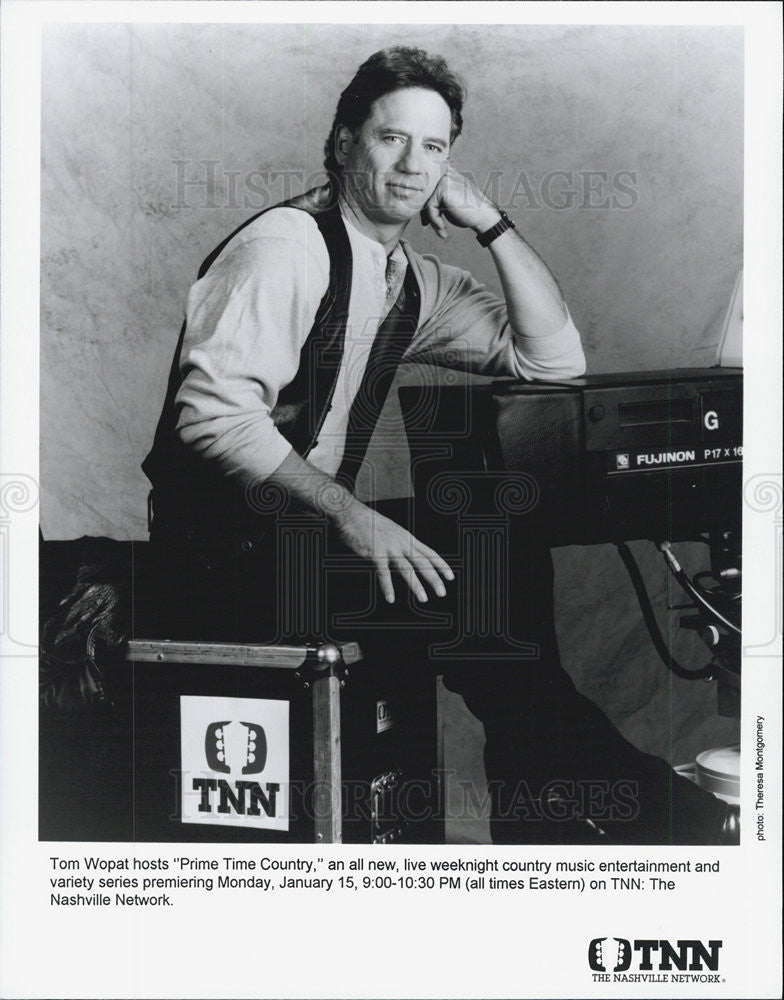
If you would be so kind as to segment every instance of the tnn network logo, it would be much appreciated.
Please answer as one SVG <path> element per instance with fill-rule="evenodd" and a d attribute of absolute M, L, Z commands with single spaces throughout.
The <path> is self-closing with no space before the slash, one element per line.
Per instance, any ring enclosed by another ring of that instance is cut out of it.
<path fill-rule="evenodd" d="M 706 946 L 702 941 L 691 939 L 678 940 L 674 945 L 667 940 L 645 939 L 636 939 L 632 942 L 625 938 L 613 937 L 594 938 L 589 944 L 588 955 L 589 967 L 595 972 L 627 972 L 631 967 L 634 956 L 640 954 L 636 968 L 642 971 L 700 971 L 704 970 L 717 971 L 719 966 L 719 953 L 723 943 L 721 940 L 709 940 Z"/>
<path fill-rule="evenodd" d="M 232 775 L 238 772 L 243 776 L 259 774 L 264 770 L 267 759 L 267 740 L 263 727 L 254 723 L 220 720 L 207 726 L 204 739 L 205 758 L 209 769 L 216 774 Z M 278 783 L 266 783 L 264 788 L 256 781 L 235 780 L 231 782 L 221 778 L 194 778 L 192 782 L 193 790 L 200 792 L 199 812 L 213 812 L 213 792 L 218 792 L 217 813 L 222 814 L 234 813 L 241 815 L 260 816 L 262 811 L 269 816 L 275 816 L 277 794 L 280 787 Z"/>

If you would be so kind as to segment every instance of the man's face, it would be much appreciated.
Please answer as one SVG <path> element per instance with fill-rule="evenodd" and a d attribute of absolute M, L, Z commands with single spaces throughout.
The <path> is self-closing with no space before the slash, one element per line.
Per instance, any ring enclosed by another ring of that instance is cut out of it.
<path fill-rule="evenodd" d="M 448 105 L 437 92 L 421 88 L 410 88 L 390 92 L 373 102 L 370 114 L 357 133 L 353 134 L 347 129 L 340 129 L 337 139 L 337 157 L 343 168 L 343 183 L 346 196 L 372 222 L 380 224 L 404 223 L 418 214 L 440 180 L 449 155 L 451 116 Z"/>

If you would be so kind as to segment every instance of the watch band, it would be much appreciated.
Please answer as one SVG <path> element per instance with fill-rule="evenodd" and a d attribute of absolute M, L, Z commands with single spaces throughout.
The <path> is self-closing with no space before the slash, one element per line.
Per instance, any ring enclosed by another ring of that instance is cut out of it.
<path fill-rule="evenodd" d="M 498 209 L 502 219 L 488 230 L 477 235 L 477 240 L 482 247 L 487 247 L 500 235 L 507 230 L 515 228 L 515 224 L 508 216 L 503 209 Z"/>

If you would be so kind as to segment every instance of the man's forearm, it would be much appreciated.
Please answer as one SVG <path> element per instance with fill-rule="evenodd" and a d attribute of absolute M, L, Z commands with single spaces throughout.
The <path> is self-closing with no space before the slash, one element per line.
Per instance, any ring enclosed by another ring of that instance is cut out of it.
<path fill-rule="evenodd" d="M 488 244 L 502 284 L 510 324 L 515 332 L 530 340 L 548 337 L 563 330 L 568 318 L 568 312 L 554 278 L 539 256 L 514 229 L 508 229 Z M 478 235 L 488 231 L 501 221 L 500 210 L 472 181 L 449 165 L 422 213 L 423 223 L 431 225 L 443 239 L 448 234 L 445 220 L 459 227 L 469 227 Z"/>
<path fill-rule="evenodd" d="M 510 323 L 515 332 L 529 338 L 545 337 L 557 333 L 564 327 L 568 314 L 558 286 L 547 266 L 516 230 L 509 229 L 494 240 L 489 247 L 501 281 Z"/>
<path fill-rule="evenodd" d="M 359 503 L 354 496 L 334 479 L 308 462 L 292 449 L 273 473 L 267 477 L 265 481 L 280 486 L 299 505 L 312 514 L 324 517 L 336 527 L 341 527 L 351 509 Z"/>

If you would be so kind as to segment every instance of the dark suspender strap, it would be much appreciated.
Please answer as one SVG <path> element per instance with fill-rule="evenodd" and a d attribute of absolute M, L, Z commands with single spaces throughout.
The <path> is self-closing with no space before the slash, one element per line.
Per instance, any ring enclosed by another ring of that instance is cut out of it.
<path fill-rule="evenodd" d="M 336 208 L 314 216 L 327 248 L 330 262 L 329 285 L 319 305 L 311 330 L 302 347 L 297 372 L 291 382 L 280 390 L 272 418 L 296 450 L 305 458 L 314 445 L 328 411 L 337 381 L 343 354 L 352 276 L 352 253 L 345 226 Z"/>
<path fill-rule="evenodd" d="M 334 208 L 315 215 L 314 217 L 325 243 L 329 255 L 330 267 L 329 285 L 321 301 L 314 320 L 313 329 L 322 325 L 328 320 L 334 328 L 340 323 L 345 333 L 345 325 L 348 315 L 352 268 L 352 255 L 348 235 L 338 209 Z M 339 312 L 330 315 L 337 306 Z"/>
<path fill-rule="evenodd" d="M 409 264 L 399 297 L 377 332 L 360 386 L 349 413 L 344 454 L 336 479 L 349 490 L 353 490 L 357 475 L 398 367 L 418 327 L 421 295 L 412 269 Z"/>

